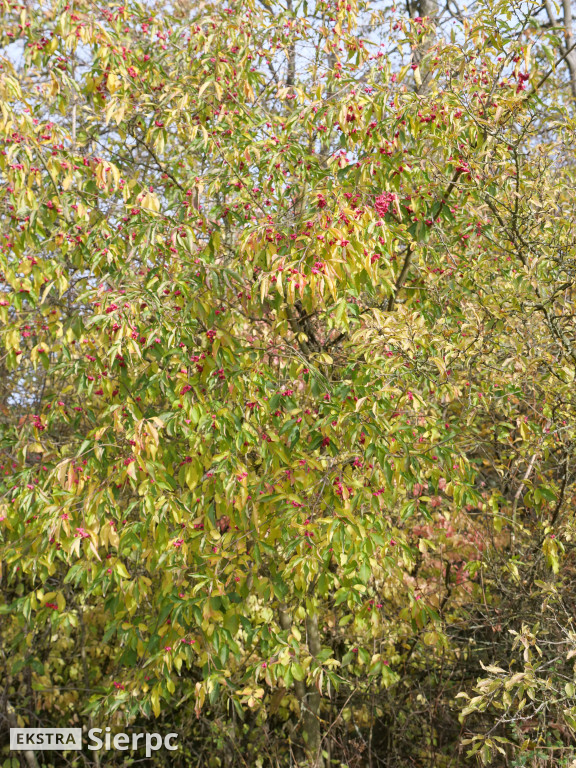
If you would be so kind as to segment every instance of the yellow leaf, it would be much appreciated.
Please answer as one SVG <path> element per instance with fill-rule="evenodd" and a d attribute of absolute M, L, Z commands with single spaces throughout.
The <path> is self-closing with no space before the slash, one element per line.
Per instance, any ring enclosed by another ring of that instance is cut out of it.
<path fill-rule="evenodd" d="M 117 549 L 119 545 L 119 536 L 116 530 L 113 526 L 108 526 L 109 530 L 108 535 L 109 543 Z"/>
<path fill-rule="evenodd" d="M 154 714 L 157 717 L 159 717 L 161 710 L 159 696 L 159 691 L 157 687 L 155 687 L 151 695 L 151 701 Z"/>
<path fill-rule="evenodd" d="M 148 192 L 140 202 L 141 207 L 147 210 L 157 213 L 160 207 L 159 201 L 155 194 Z"/>
<path fill-rule="evenodd" d="M 119 88 L 121 84 L 121 79 L 114 73 L 112 72 L 108 74 L 107 81 L 107 86 L 108 90 L 112 95 Z"/>
<path fill-rule="evenodd" d="M 60 485 L 65 486 L 67 481 L 68 473 L 68 465 L 70 460 L 64 460 L 59 466 L 57 475 Z"/>
<path fill-rule="evenodd" d="M 5 344 L 7 349 L 19 349 L 20 335 L 18 329 L 11 329 L 6 335 L 6 339 Z"/>
<path fill-rule="evenodd" d="M 198 476 L 194 462 L 192 462 L 186 466 L 185 475 L 185 479 L 188 486 L 191 490 L 195 488 L 198 480 Z"/>
<path fill-rule="evenodd" d="M 263 278 L 260 285 L 260 289 L 261 301 L 263 303 L 268 291 L 269 281 L 267 277 L 266 277 L 264 278 Z"/>
<path fill-rule="evenodd" d="M 97 560 L 101 562 L 101 559 L 99 555 L 96 547 L 93 541 L 91 539 L 89 542 L 89 546 L 91 550 L 94 554 L 97 559 Z"/>
<path fill-rule="evenodd" d="M 405 77 L 407 73 L 410 68 L 410 65 L 405 65 L 400 71 L 398 75 L 397 82 L 400 84 Z"/>

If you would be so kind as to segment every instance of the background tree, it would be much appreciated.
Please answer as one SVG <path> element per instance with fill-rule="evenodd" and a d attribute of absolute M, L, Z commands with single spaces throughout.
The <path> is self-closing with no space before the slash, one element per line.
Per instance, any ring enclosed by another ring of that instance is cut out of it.
<path fill-rule="evenodd" d="M 569 8 L 563 8 L 563 40 L 547 6 L 483 2 L 469 12 L 425 2 L 404 9 L 352 3 L 222 3 L 96 7 L 89 2 L 3 5 L 1 197 L 2 242 L 2 500 L 0 509 L 3 717 L 29 725 L 156 725 L 182 734 L 179 753 L 155 756 L 153 764 L 363 766 L 502 764 L 562 765 L 572 758 L 575 725 L 572 610 L 574 378 L 573 118 Z M 67 756 L 73 765 L 90 764 L 97 756 Z"/>

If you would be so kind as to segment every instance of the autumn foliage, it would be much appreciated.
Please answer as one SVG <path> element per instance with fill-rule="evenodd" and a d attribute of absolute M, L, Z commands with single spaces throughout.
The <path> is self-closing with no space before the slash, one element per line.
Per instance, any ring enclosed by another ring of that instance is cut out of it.
<path fill-rule="evenodd" d="M 424 0 L 404 6 L 358 0 L 199 2 L 99 4 L 83 0 L 3 1 L 0 27 L 0 764 L 21 766 L 4 737 L 8 725 L 147 727 L 181 734 L 178 752 L 156 754 L 150 766 L 343 767 L 572 766 L 576 734 L 574 506 L 576 217 L 574 212 L 576 63 L 569 1 L 561 11 L 533 2 L 480 0 L 468 10 Z M 99 766 L 94 755 L 45 753 L 39 765 Z M 130 765 L 124 753 L 106 753 L 106 766 Z"/>

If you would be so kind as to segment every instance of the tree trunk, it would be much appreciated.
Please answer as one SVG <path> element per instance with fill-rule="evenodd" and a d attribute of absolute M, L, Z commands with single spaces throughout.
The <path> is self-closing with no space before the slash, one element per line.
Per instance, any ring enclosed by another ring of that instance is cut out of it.
<path fill-rule="evenodd" d="M 565 43 L 558 46 L 558 50 L 565 60 L 568 67 L 570 78 L 570 84 L 572 96 L 576 99 L 576 50 L 574 50 L 574 39 L 572 21 L 571 0 L 563 0 L 564 19 L 563 20 Z M 560 24 L 556 17 L 551 0 L 545 0 L 544 4 L 550 23 L 554 28 Z"/>
<path fill-rule="evenodd" d="M 23 750 L 21 753 L 28 767 L 29 768 L 40 768 L 35 755 L 35 753 L 31 750 Z M 19 727 L 14 708 L 8 700 L 5 707 L 10 728 L 17 728 Z"/>
<path fill-rule="evenodd" d="M 418 0 L 412 3 L 408 2 L 408 9 L 412 18 L 419 17 L 423 19 L 427 19 L 433 22 L 438 13 L 438 4 L 437 0 Z M 419 65 L 434 43 L 436 37 L 434 33 L 430 32 L 421 42 L 417 49 L 414 50 L 413 61 Z M 415 81 L 414 89 L 417 93 L 422 94 L 427 90 L 427 83 L 429 71 L 429 66 L 419 68 L 420 74 L 421 82 Z"/>
<path fill-rule="evenodd" d="M 300 703 L 302 722 L 302 730 L 304 745 L 304 749 L 297 748 L 297 760 L 306 759 L 308 768 L 323 768 L 321 729 L 319 715 L 321 696 L 315 687 L 307 687 L 303 681 L 294 681 L 294 690 Z M 307 643 L 310 653 L 314 657 L 321 651 L 321 644 L 317 615 L 307 615 L 306 621 Z M 281 605 L 279 611 L 279 623 L 283 630 L 290 631 L 292 621 L 286 605 Z"/>
<path fill-rule="evenodd" d="M 310 768 L 323 768 L 323 760 L 321 752 L 322 740 L 319 713 L 321 698 L 320 692 L 314 687 L 308 687 L 306 697 L 306 707 L 303 718 L 305 746 Z M 312 615 L 308 614 L 306 619 L 307 641 L 310 652 L 314 658 L 320 651 L 321 647 L 317 614 Z"/>

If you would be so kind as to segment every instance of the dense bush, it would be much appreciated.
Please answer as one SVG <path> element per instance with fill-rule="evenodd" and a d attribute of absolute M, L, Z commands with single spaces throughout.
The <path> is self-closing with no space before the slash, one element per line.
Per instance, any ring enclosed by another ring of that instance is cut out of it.
<path fill-rule="evenodd" d="M 151 766 L 468 766 L 571 765 L 576 731 L 574 602 L 575 258 L 574 169 L 576 65 L 569 0 L 561 12 L 548 3 L 479 0 L 470 11 L 428 0 L 402 8 L 353 0 L 138 3 L 96 5 L 86 0 L 4 3 L 1 19 L 0 282 L 0 723 L 7 725 L 142 728 L 180 733 L 179 751 L 156 753 Z M 4 765 L 131 765 L 137 754 L 9 753 L 7 735 L 0 743 Z"/>

